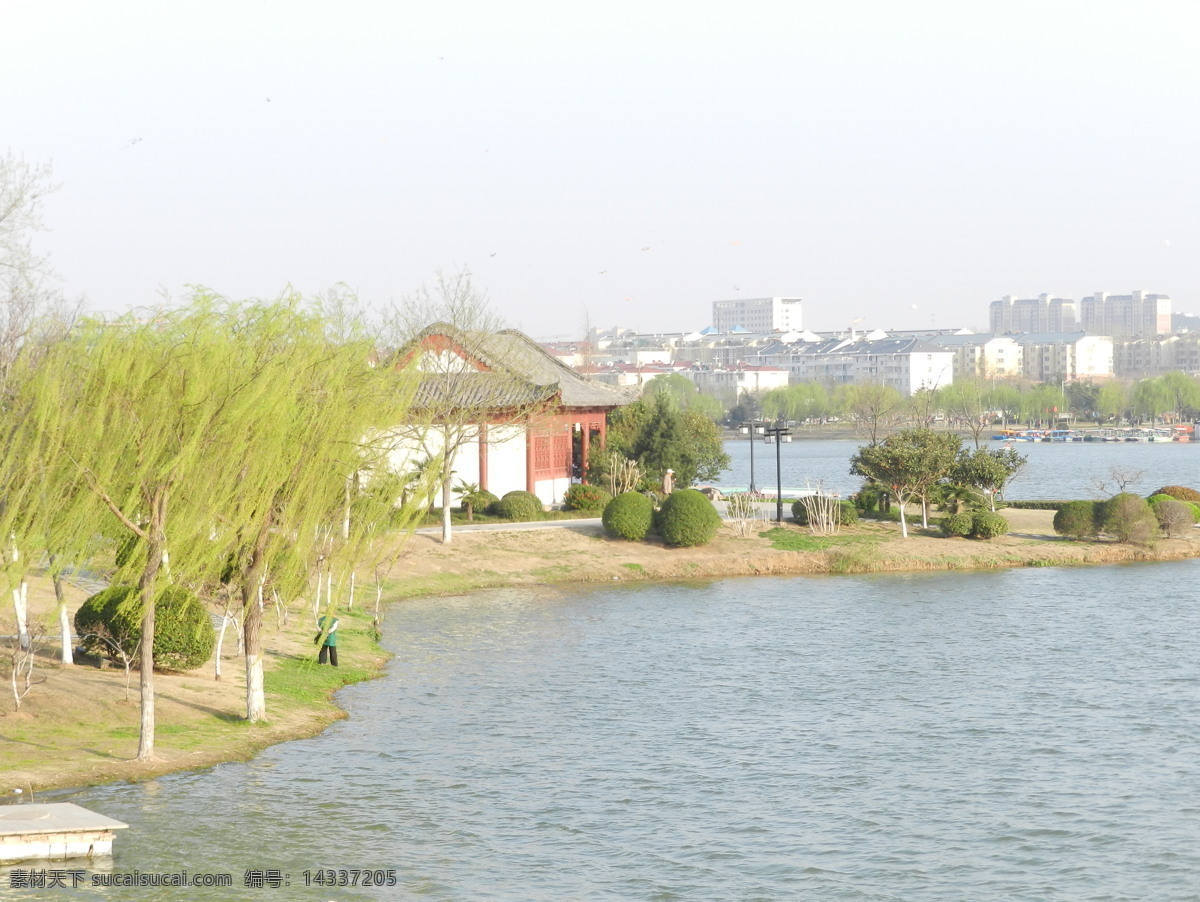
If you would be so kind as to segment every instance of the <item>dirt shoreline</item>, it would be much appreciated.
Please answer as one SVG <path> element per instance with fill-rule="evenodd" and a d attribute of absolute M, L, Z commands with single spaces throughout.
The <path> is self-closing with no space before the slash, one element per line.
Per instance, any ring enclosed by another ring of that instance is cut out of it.
<path fill-rule="evenodd" d="M 265 631 L 266 662 L 277 690 L 268 700 L 270 723 L 251 725 L 242 721 L 244 682 L 233 636 L 226 635 L 220 682 L 213 679 L 213 663 L 190 673 L 157 675 L 158 760 L 146 765 L 136 761 L 138 710 L 136 673 L 126 702 L 124 671 L 87 664 L 61 667 L 51 625 L 38 671 L 46 680 L 34 686 L 15 713 L 4 665 L 0 721 L 0 795 L 20 788 L 25 799 L 47 790 L 140 779 L 247 758 L 275 743 L 314 735 L 345 714 L 330 697 L 340 685 L 380 675 L 387 657 L 371 636 L 369 615 L 360 611 L 346 615 L 342 670 L 315 669 L 308 601 L 300 600 L 289 610 L 287 624 L 273 620 Z M 564 522 L 561 528 L 527 531 L 458 532 L 449 546 L 433 535 L 413 535 L 390 575 L 385 596 L 392 605 L 423 596 L 457 594 L 492 587 L 646 580 L 712 579 L 739 576 L 989 569 L 1026 566 L 1070 566 L 1183 559 L 1200 556 L 1200 530 L 1147 547 L 1103 542 L 1076 542 L 1053 536 L 1051 511 L 1006 510 L 1011 532 L 990 542 L 942 538 L 915 527 L 905 540 L 894 523 L 863 522 L 830 542 L 791 524 L 773 533 L 774 523 L 759 523 L 750 537 L 739 538 L 727 524 L 709 546 L 675 550 L 654 542 L 633 543 L 610 539 L 595 525 Z M 53 594 L 44 578 L 31 584 L 31 614 L 42 618 L 53 611 Z M 68 597 L 71 614 L 86 594 L 74 588 Z M 0 633 L 6 633 L 11 611 L 0 617 Z"/>

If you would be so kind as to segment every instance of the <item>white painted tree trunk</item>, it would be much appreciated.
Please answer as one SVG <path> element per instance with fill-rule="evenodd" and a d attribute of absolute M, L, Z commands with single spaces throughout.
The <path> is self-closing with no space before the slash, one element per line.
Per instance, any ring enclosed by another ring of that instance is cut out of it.
<path fill-rule="evenodd" d="M 221 681 L 222 677 L 221 663 L 223 640 L 230 618 L 227 611 L 222 613 L 222 620 L 220 629 L 217 636 L 214 660 L 214 677 L 215 681 Z"/>
<path fill-rule="evenodd" d="M 313 607 L 313 615 L 315 619 L 319 614 L 321 602 L 323 582 L 321 570 L 321 562 L 318 561 L 317 569 L 316 590 Z"/>
<path fill-rule="evenodd" d="M 13 604 L 17 627 L 19 645 L 22 650 L 30 648 L 30 639 L 28 629 L 27 583 L 23 578 L 20 585 L 12 590 Z"/>
<path fill-rule="evenodd" d="M 444 473 L 442 481 L 442 544 L 450 544 L 452 540 L 451 505 L 452 498 L 451 477 L 449 473 Z"/>
<path fill-rule="evenodd" d="M 258 722 L 264 720 L 266 716 L 265 698 L 262 656 L 257 654 L 246 654 L 246 677 L 247 717 L 250 722 Z"/>
<path fill-rule="evenodd" d="M 68 616 L 67 609 L 65 604 L 60 604 L 58 609 L 62 643 L 61 657 L 63 665 L 73 665 L 73 650 L 71 624 Z"/>
<path fill-rule="evenodd" d="M 353 610 L 355 590 L 355 580 L 356 574 L 352 570 L 350 580 L 347 610 Z"/>

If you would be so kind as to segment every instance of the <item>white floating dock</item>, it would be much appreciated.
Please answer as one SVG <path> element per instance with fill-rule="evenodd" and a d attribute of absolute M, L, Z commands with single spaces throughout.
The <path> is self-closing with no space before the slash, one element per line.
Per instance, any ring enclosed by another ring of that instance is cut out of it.
<path fill-rule="evenodd" d="M 126 824 L 71 803 L 23 804 L 0 806 L 0 864 L 35 859 L 55 860 L 112 855 L 113 830 L 128 828 Z"/>

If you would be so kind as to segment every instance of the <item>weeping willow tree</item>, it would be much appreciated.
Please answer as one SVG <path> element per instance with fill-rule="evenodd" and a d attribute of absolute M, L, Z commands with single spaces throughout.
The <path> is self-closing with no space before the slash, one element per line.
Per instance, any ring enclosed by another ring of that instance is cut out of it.
<path fill-rule="evenodd" d="M 237 304 L 199 293 L 186 308 L 104 321 L 85 320 L 20 373 L 0 412 L 8 452 L 0 463 L 0 533 L 19 542 L 29 557 L 48 551 L 56 568 L 89 561 L 101 537 L 137 544 L 112 577 L 115 583 L 136 584 L 141 611 L 139 760 L 150 760 L 154 751 L 154 602 L 165 582 L 194 586 L 211 585 L 225 574 L 239 585 L 244 614 L 248 719 L 264 718 L 260 591 L 269 568 L 275 580 L 298 587 L 307 582 L 318 541 L 321 554 L 349 567 L 387 544 L 374 542 L 387 520 L 402 526 L 423 509 L 419 502 L 397 516 L 389 499 L 368 505 L 361 498 L 379 498 L 393 438 L 386 428 L 405 420 L 414 376 L 393 366 L 371 366 L 373 349 L 362 329 L 290 295 L 277 301 Z M 341 525 L 334 549 L 323 546 L 335 525 Z"/>
<path fill-rule="evenodd" d="M 253 722 L 266 718 L 262 650 L 263 588 L 268 580 L 288 593 L 308 584 L 316 562 L 349 570 L 395 546 L 377 541 L 388 528 L 409 531 L 427 507 L 430 485 L 422 486 L 411 503 L 397 509 L 387 462 L 396 442 L 389 427 L 404 418 L 416 387 L 416 370 L 372 365 L 374 345 L 360 323 L 335 311 L 305 305 L 298 296 L 288 296 L 274 303 L 245 306 L 238 317 L 237 343 L 243 371 L 253 372 L 261 368 L 262 387 L 254 417 L 244 425 L 246 454 L 237 458 L 237 491 L 231 506 L 219 512 L 222 547 L 228 547 L 227 581 L 236 583 L 240 591 L 246 663 L 246 718 Z"/>
<path fill-rule="evenodd" d="M 143 553 L 129 556 L 114 581 L 135 583 L 143 617 L 140 662 L 141 707 L 138 760 L 151 760 L 155 750 L 154 666 L 155 602 L 166 565 L 173 580 L 197 585 L 219 567 L 223 549 L 213 539 L 214 523 L 222 511 L 237 508 L 238 480 L 231 462 L 246 459 L 246 425 L 255 419 L 268 385 L 266 360 L 247 361 L 233 336 L 226 310 L 202 302 L 180 311 L 156 311 L 142 319 L 132 314 L 113 321 L 85 320 L 66 339 L 54 345 L 23 380 L 14 407 L 23 417 L 0 482 L 11 510 L 7 517 L 24 523 L 28 535 L 53 535 L 58 560 L 86 560 L 99 534 L 114 534 L 137 538 Z M 43 504 L 20 487 L 41 479 Z"/>

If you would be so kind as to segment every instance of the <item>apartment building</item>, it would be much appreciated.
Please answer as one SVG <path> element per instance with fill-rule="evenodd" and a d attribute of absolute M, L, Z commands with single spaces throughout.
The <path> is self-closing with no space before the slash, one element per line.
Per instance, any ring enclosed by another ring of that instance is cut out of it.
<path fill-rule="evenodd" d="M 954 352 L 939 348 L 922 339 L 912 337 L 869 339 L 834 337 L 817 342 L 788 345 L 781 344 L 763 350 L 759 358 L 764 364 L 784 367 L 791 373 L 792 381 L 809 381 L 832 385 L 864 383 L 877 383 L 891 386 L 907 396 L 920 390 L 940 388 L 952 383 Z"/>
<path fill-rule="evenodd" d="M 1162 294 L 1152 294 L 1138 290 L 1126 295 L 1115 295 L 1099 292 L 1082 299 L 1080 306 L 1080 328 L 1093 335 L 1107 335 L 1115 338 L 1138 337 L 1149 337 L 1172 334 L 1172 304 L 1170 296 Z"/>
<path fill-rule="evenodd" d="M 1173 371 L 1179 371 L 1195 376 L 1200 374 L 1200 334 L 1190 334 L 1162 336 L 1152 338 L 1114 339 L 1114 371 L 1118 377 L 1132 379 L 1150 377 Z"/>
<path fill-rule="evenodd" d="M 1079 379 L 1104 379 L 1113 376 L 1114 345 L 1112 337 L 1076 333 L 1029 333 L 1014 337 L 1021 348 L 1021 376 L 1033 381 L 1044 382 L 1069 381 Z"/>
<path fill-rule="evenodd" d="M 771 297 L 724 300 L 714 301 L 712 307 L 712 326 L 719 332 L 729 332 L 737 328 L 752 332 L 784 332 L 802 329 L 802 298 Z"/>
<path fill-rule="evenodd" d="M 1013 335 L 969 334 L 932 336 L 927 339 L 931 344 L 954 353 L 954 378 L 1000 378 L 1017 377 L 1022 374 L 1023 347 Z"/>
<path fill-rule="evenodd" d="M 1074 332 L 1078 327 L 1078 313 L 1076 301 L 1069 299 L 1042 294 L 1035 298 L 1016 299 L 1009 295 L 992 302 L 989 308 L 989 329 L 993 334 L 1030 332 Z"/>

